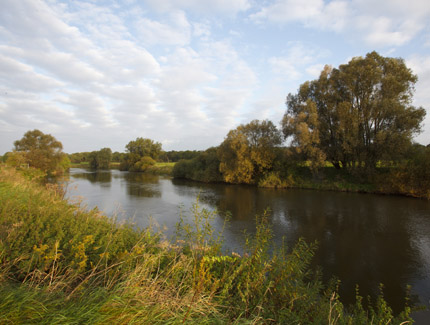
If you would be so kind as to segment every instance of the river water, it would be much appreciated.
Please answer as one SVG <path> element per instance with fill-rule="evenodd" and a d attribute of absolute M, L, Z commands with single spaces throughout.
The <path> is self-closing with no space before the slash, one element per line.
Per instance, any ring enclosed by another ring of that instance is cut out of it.
<path fill-rule="evenodd" d="M 116 170 L 94 172 L 82 169 L 71 168 L 66 197 L 73 201 L 80 200 L 90 208 L 97 207 L 120 222 L 126 220 L 142 227 L 156 222 L 168 237 L 173 234 L 181 213 L 186 216 L 198 197 L 201 207 L 219 212 L 213 226 L 219 230 L 223 226 L 226 213 L 230 213 L 230 220 L 224 232 L 225 246 L 228 250 L 240 252 L 244 242 L 244 231 L 252 235 L 255 229 L 255 215 L 270 209 L 269 221 L 273 228 L 275 242 L 280 243 L 284 237 L 290 248 L 302 236 L 308 241 L 318 241 L 318 248 L 313 263 L 322 267 L 324 281 L 335 277 L 341 281 L 340 294 L 345 304 L 354 302 L 356 283 L 362 296 L 375 296 L 379 291 L 379 284 L 384 283 L 384 296 L 397 312 L 403 305 L 407 285 L 411 286 L 412 301 L 428 306 L 430 299 L 430 202 L 406 197 L 324 191 L 264 189 L 248 186 L 200 183 L 138 173 L 123 172 Z"/>

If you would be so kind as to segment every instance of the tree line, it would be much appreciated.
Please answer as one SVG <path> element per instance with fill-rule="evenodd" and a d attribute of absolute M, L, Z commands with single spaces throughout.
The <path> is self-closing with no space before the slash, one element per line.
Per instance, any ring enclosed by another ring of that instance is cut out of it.
<path fill-rule="evenodd" d="M 91 152 L 75 153 L 68 156 L 62 153 L 62 145 L 56 139 L 37 130 L 27 132 L 21 140 L 16 141 L 14 151 L 8 154 L 7 160 L 14 165 L 28 164 L 48 172 L 57 173 L 67 168 L 70 159 L 73 163 L 86 162 L 92 169 L 108 168 L 111 162 L 118 162 L 120 170 L 137 171 L 146 171 L 158 161 L 177 162 L 173 169 L 173 176 L 208 182 L 219 181 L 236 184 L 255 184 L 272 187 L 287 187 L 300 184 L 300 178 L 324 179 L 328 165 L 339 171 L 339 175 L 351 175 L 355 177 L 354 181 L 374 181 L 383 172 L 384 185 L 396 191 L 406 191 L 412 195 L 430 197 L 430 178 L 427 174 L 430 148 L 412 143 L 413 137 L 420 132 L 426 112 L 424 108 L 412 106 L 414 88 L 417 78 L 401 58 L 384 57 L 373 51 L 363 57 L 357 57 L 337 68 L 325 66 L 318 79 L 304 82 L 295 93 L 287 95 L 286 102 L 287 108 L 278 128 L 269 120 L 254 120 L 229 131 L 224 140 L 219 146 L 203 151 L 163 151 L 161 144 L 150 139 L 138 137 L 127 144 L 125 153 L 113 152 L 108 148 Z"/>
<path fill-rule="evenodd" d="M 125 146 L 127 152 L 114 152 L 109 148 L 103 148 L 99 150 L 88 152 L 80 152 L 69 154 L 62 152 L 62 143 L 49 134 L 45 134 L 39 130 L 33 130 L 25 133 L 22 139 L 15 141 L 13 150 L 0 157 L 2 162 L 6 162 L 10 165 L 18 167 L 35 167 L 50 175 L 59 175 L 63 173 L 73 164 L 83 164 L 93 169 L 107 169 L 111 167 L 111 163 L 118 163 L 121 170 L 134 171 L 145 171 L 157 162 L 176 162 L 182 159 L 191 159 L 200 155 L 201 151 L 163 151 L 161 143 L 156 142 L 150 139 L 139 137 L 131 141 Z"/>

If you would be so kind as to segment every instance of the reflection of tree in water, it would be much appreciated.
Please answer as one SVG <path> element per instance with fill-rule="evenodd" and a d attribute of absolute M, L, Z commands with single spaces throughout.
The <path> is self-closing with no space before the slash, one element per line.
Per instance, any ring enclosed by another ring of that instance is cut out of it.
<path fill-rule="evenodd" d="M 230 213 L 233 220 L 248 220 L 250 215 L 252 215 L 256 209 L 255 203 L 256 203 L 257 188 L 252 186 L 247 186 L 219 184 L 210 184 L 186 180 L 177 179 L 173 179 L 172 182 L 175 186 L 175 191 L 177 191 L 179 195 L 184 195 L 185 192 L 188 196 L 198 196 L 200 201 L 216 208 L 219 212 L 221 216 L 225 216 L 226 211 Z"/>
<path fill-rule="evenodd" d="M 137 182 L 135 183 L 154 184 L 158 184 L 159 182 L 159 176 L 148 173 L 128 172 L 126 174 L 125 172 L 123 177 L 128 183 Z"/>
<path fill-rule="evenodd" d="M 231 211 L 231 223 L 252 233 L 255 214 L 262 214 L 265 209 L 269 208 L 273 211 L 268 221 L 272 222 L 276 241 L 280 243 L 284 235 L 290 247 L 302 236 L 309 242 L 317 240 L 319 245 L 313 261 L 315 266 L 321 266 L 325 282 L 334 276 L 341 280 L 340 294 L 345 303 L 353 303 L 355 299 L 355 285 L 359 283 L 361 295 L 375 297 L 378 293 L 379 283 L 384 283 L 386 298 L 397 312 L 403 307 L 407 284 L 420 277 L 421 258 L 414 244 L 417 235 L 411 230 L 412 216 L 417 210 L 417 204 L 423 203 L 412 199 L 355 194 L 297 190 L 280 190 L 260 189 L 249 186 L 195 183 L 174 180 L 174 184 L 189 195 L 200 193 L 200 200 L 204 203 L 216 207 L 222 217 L 226 211 Z M 428 205 L 424 205 L 420 210 L 428 212 Z M 200 187 L 200 192 L 195 189 Z"/>
<path fill-rule="evenodd" d="M 132 184 L 128 184 L 127 187 L 127 194 L 131 196 L 144 197 L 152 198 L 153 197 L 161 197 L 161 192 L 156 188 L 148 184 L 140 184 L 134 183 Z"/>
<path fill-rule="evenodd" d="M 134 173 L 130 172 L 124 174 L 124 179 L 126 182 L 127 190 L 127 194 L 131 196 L 152 198 L 155 197 L 161 197 L 161 192 L 159 188 L 159 176 L 146 173 Z"/>
<path fill-rule="evenodd" d="M 360 294 L 364 296 L 370 295 L 374 297 L 379 293 L 378 288 L 380 283 L 385 284 L 384 293 L 388 302 L 397 311 L 402 310 L 408 279 L 415 278 L 419 263 L 418 256 L 414 253 L 412 233 L 410 231 L 410 219 L 402 214 L 405 210 L 394 198 L 368 197 L 361 197 L 357 201 L 357 196 L 339 193 L 323 194 L 316 192 L 289 199 L 286 205 L 284 214 L 295 231 L 295 238 L 304 237 L 309 241 L 318 240 L 318 250 L 314 258 L 314 264 L 322 267 L 325 280 L 335 276 L 341 280 L 340 295 L 346 303 L 353 303 L 355 299 L 354 287 L 358 283 L 360 287 Z"/>
<path fill-rule="evenodd" d="M 112 175 L 110 171 L 95 171 L 97 172 L 93 172 L 81 173 L 73 174 L 73 178 L 89 180 L 92 183 L 110 183 L 112 180 Z"/>

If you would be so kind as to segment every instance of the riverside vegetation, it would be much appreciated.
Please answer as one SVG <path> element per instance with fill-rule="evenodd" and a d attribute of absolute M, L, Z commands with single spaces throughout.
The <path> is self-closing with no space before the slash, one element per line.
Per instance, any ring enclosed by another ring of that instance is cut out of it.
<path fill-rule="evenodd" d="M 336 291 L 337 285 L 335 281 L 326 286 L 322 284 L 319 273 L 311 270 L 310 263 L 317 244 L 300 240 L 292 248 L 272 246 L 272 232 L 266 221 L 267 214 L 257 217 L 257 230 L 255 236 L 247 238 L 242 256 L 222 251 L 222 234 L 216 233 L 210 225 L 217 213 L 200 208 L 198 198 L 188 217 L 180 215 L 175 237 L 169 240 L 152 228 L 138 229 L 128 224 L 121 225 L 101 214 L 97 209 L 87 210 L 79 204 L 71 204 L 63 199 L 64 191 L 56 185 L 40 183 L 45 173 L 31 168 L 19 172 L 12 168 L 0 164 L 0 323 L 75 324 L 125 323 L 154 324 L 198 323 L 203 324 L 272 324 L 406 324 L 410 321 L 408 305 L 396 318 L 381 294 L 372 304 L 361 297 L 357 287 L 357 300 L 354 306 L 343 306 Z"/>

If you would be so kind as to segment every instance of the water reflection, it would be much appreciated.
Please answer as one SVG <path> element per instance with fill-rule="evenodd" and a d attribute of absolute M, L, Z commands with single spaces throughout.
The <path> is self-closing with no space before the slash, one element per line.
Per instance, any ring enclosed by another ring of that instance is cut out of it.
<path fill-rule="evenodd" d="M 154 175 L 142 173 L 124 173 L 123 178 L 126 182 L 127 191 L 128 195 L 132 196 L 152 198 L 161 197 L 161 193 L 158 187 L 159 181 L 159 175 Z"/>
<path fill-rule="evenodd" d="M 80 172 L 72 175 L 76 179 L 84 179 L 89 181 L 92 183 L 105 183 L 105 184 L 110 186 L 112 180 L 112 176 L 111 171 L 105 171 L 105 170 L 89 172 L 90 171 L 80 170 Z"/>
<path fill-rule="evenodd" d="M 314 264 L 322 266 L 325 281 L 334 276 L 342 280 L 341 296 L 345 302 L 353 302 L 357 283 L 363 296 L 377 294 L 379 283 L 384 283 L 386 300 L 398 311 L 403 304 L 407 284 L 412 285 L 412 293 L 424 303 L 430 300 L 430 202 L 409 198 L 346 193 L 299 190 L 281 190 L 259 189 L 255 187 L 196 183 L 143 174 L 111 171 L 111 176 L 103 176 L 72 169 L 71 181 L 77 185 L 77 194 L 85 197 L 90 205 L 97 205 L 108 214 L 113 214 L 114 204 L 120 204 L 123 209 L 125 218 L 134 216 L 136 225 L 147 226 L 147 217 L 151 216 L 161 225 L 166 225 L 171 232 L 178 220 L 180 204 L 187 210 L 193 204 L 198 196 L 203 206 L 220 211 L 220 219 L 215 221 L 215 226 L 221 228 L 226 211 L 231 211 L 231 222 L 224 235 L 226 244 L 230 249 L 238 251 L 243 243 L 243 230 L 252 234 L 255 228 L 255 215 L 263 213 L 267 208 L 271 209 L 270 221 L 273 226 L 275 239 L 279 244 L 284 236 L 289 246 L 293 245 L 300 236 L 310 241 L 318 241 L 319 248 L 314 259 Z"/>

